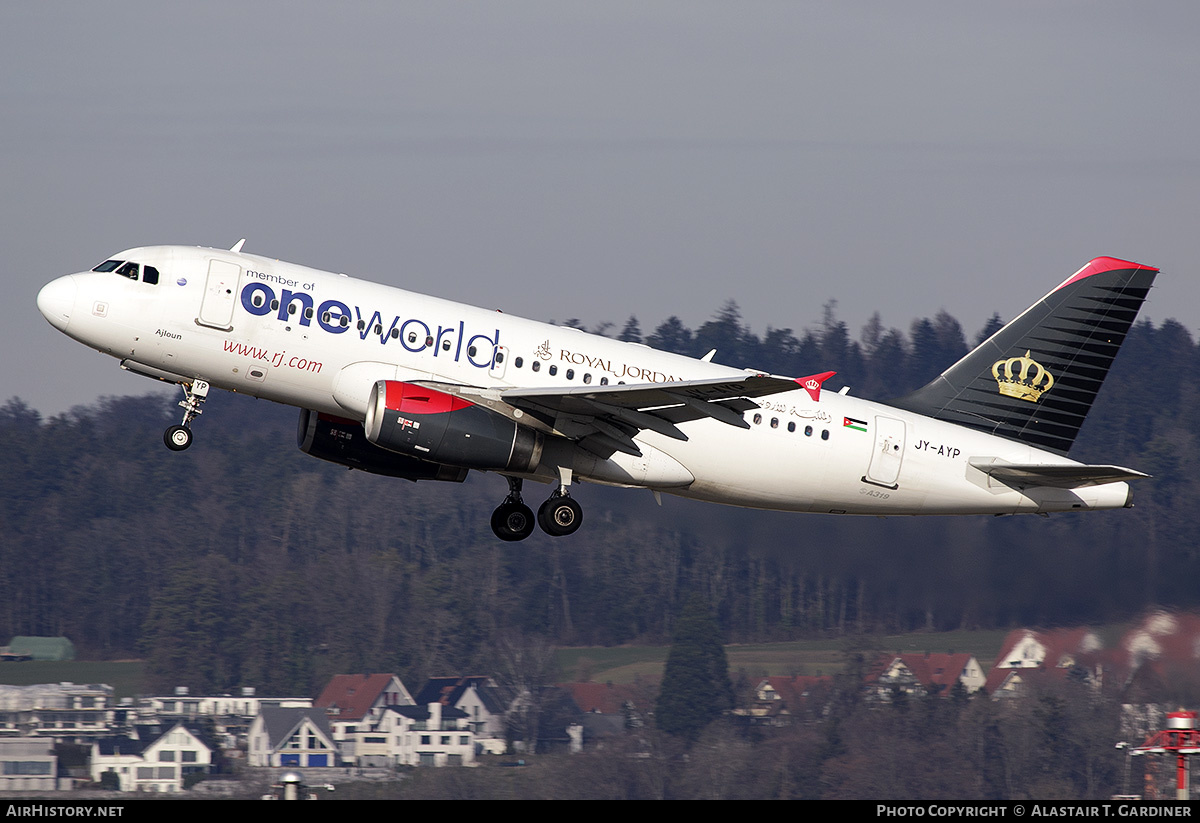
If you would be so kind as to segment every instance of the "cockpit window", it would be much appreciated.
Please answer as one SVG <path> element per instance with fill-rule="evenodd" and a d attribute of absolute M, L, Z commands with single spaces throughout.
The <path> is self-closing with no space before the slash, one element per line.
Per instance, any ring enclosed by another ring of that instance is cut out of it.
<path fill-rule="evenodd" d="M 161 274 L 155 267 L 147 265 L 143 266 L 136 263 L 117 260 L 108 260 L 91 270 L 95 272 L 112 272 L 136 281 L 140 278 L 144 282 L 151 285 L 157 285 Z"/>

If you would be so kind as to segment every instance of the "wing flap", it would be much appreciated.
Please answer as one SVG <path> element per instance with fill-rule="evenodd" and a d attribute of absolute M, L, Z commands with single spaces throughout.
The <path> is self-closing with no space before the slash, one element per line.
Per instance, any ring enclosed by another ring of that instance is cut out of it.
<path fill-rule="evenodd" d="M 971 466 L 1004 484 L 1018 487 L 1037 486 L 1072 489 L 1145 478 L 1151 476 L 1138 471 L 1115 465 L 1053 464 L 1018 464 L 990 462 L 995 458 L 976 458 L 969 461 Z"/>
<path fill-rule="evenodd" d="M 707 418 L 741 428 L 748 428 L 742 413 L 757 406 L 750 398 L 798 390 L 798 380 L 761 374 L 690 381 L 573 387 L 505 388 L 486 388 L 417 380 L 418 384 L 477 403 L 524 423 L 577 440 L 591 439 L 596 448 L 621 451 L 633 455 L 640 454 L 632 438 L 638 430 L 650 430 L 674 439 L 686 441 L 689 437 L 676 426 L 680 423 Z"/>

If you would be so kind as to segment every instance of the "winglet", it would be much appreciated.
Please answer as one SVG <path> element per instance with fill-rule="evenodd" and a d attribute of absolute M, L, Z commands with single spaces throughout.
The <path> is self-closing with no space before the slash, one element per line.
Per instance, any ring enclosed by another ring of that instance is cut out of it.
<path fill-rule="evenodd" d="M 828 372 L 816 374 L 810 376 L 795 379 L 795 382 L 805 389 L 815 402 L 819 402 L 821 386 L 827 380 L 837 373 L 829 370 Z"/>
<path fill-rule="evenodd" d="M 240 253 L 245 242 L 246 242 L 246 238 L 242 238 L 236 243 L 231 247 L 230 251 L 237 253 Z"/>

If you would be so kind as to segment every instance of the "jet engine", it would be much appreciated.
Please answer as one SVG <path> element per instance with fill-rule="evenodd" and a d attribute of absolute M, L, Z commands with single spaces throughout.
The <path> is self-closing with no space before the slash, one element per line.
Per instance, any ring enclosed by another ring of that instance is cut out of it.
<path fill-rule="evenodd" d="M 433 480 L 463 482 L 469 471 L 464 468 L 439 464 L 406 456 L 380 448 L 367 440 L 361 424 L 355 421 L 303 408 L 300 413 L 297 437 L 300 450 L 314 457 L 371 473 L 411 480 Z"/>
<path fill-rule="evenodd" d="M 371 443 L 390 451 L 433 462 L 484 470 L 527 472 L 538 465 L 544 441 L 542 434 L 484 407 L 458 397 L 410 383 L 381 380 L 371 389 L 364 426 L 366 437 Z"/>

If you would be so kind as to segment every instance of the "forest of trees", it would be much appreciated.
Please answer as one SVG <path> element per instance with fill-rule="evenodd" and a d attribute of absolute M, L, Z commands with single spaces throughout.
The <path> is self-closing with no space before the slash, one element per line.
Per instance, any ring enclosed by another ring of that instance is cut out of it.
<path fill-rule="evenodd" d="M 729 643 L 872 633 L 1116 621 L 1152 605 L 1199 606 L 1200 541 L 1192 530 L 1198 494 L 1196 343 L 1179 323 L 1135 325 L 1071 457 L 1135 467 L 1154 476 L 1136 485 L 1136 509 L 1055 517 L 845 518 L 747 511 L 666 498 L 660 509 L 648 493 L 587 486 L 575 491 L 588 510 L 588 526 L 570 538 L 535 536 L 516 546 L 492 536 L 487 518 L 507 490 L 502 477 L 475 474 L 466 484 L 410 483 L 353 472 L 306 457 L 295 448 L 296 410 L 221 392 L 211 399 L 189 452 L 173 454 L 162 447 L 161 430 L 178 416 L 174 396 L 108 398 L 48 419 L 15 398 L 0 408 L 0 628 L 0 635 L 67 635 L 86 659 L 145 657 L 155 690 L 184 684 L 199 692 L 253 685 L 272 693 L 312 694 L 335 671 L 395 671 L 412 683 L 432 674 L 490 670 L 498 633 L 510 631 L 560 644 L 665 643 L 684 600 L 698 594 L 715 614 Z M 751 333 L 732 302 L 695 331 L 671 317 L 643 339 L 650 345 L 697 356 L 715 347 L 718 361 L 789 375 L 833 369 L 854 394 L 887 399 L 926 382 L 1000 322 L 995 316 L 970 341 L 958 322 L 944 313 L 901 332 L 873 319 L 855 339 L 829 306 L 822 327 L 798 335 L 783 328 Z M 618 336 L 643 340 L 633 317 Z"/>

